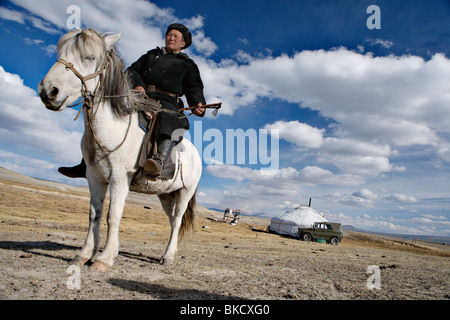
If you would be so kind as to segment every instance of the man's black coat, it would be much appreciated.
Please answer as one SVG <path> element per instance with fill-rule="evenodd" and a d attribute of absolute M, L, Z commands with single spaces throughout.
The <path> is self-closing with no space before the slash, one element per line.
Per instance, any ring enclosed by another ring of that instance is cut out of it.
<path fill-rule="evenodd" d="M 166 53 L 160 47 L 147 52 L 142 56 L 127 69 L 131 82 L 132 87 L 141 86 L 145 88 L 149 85 L 153 85 L 157 88 L 168 92 L 176 94 L 180 97 L 185 95 L 189 106 L 195 106 L 199 103 L 206 104 L 203 92 L 203 83 L 201 79 L 199 69 L 193 60 L 183 53 L 171 54 L 173 53 Z M 159 134 L 170 136 L 174 130 L 180 128 L 189 129 L 189 121 L 185 118 L 180 118 L 181 114 L 176 114 L 161 112 L 159 115 L 160 125 Z M 176 99 L 166 94 L 159 92 L 147 92 L 148 96 L 157 100 L 161 103 L 163 107 L 175 111 L 184 106 L 180 99 L 178 104 Z"/>

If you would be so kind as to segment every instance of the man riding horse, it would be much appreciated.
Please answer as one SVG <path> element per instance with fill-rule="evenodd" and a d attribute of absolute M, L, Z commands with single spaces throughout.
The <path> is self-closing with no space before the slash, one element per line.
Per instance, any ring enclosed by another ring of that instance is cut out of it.
<path fill-rule="evenodd" d="M 170 155 L 173 148 L 182 139 L 172 140 L 172 133 L 178 129 L 189 129 L 189 121 L 178 110 L 184 107 L 181 98 L 184 94 L 189 105 L 193 107 L 193 114 L 201 117 L 205 115 L 205 110 L 202 106 L 206 104 L 203 92 L 203 85 L 198 67 L 193 60 L 180 51 L 189 47 L 192 43 L 192 36 L 187 27 L 181 24 L 175 23 L 168 27 L 165 39 L 165 47 L 152 49 L 142 56 L 127 69 L 133 88 L 160 102 L 162 108 L 172 112 L 160 112 L 156 118 L 157 152 L 154 156 L 150 155 L 144 165 L 144 173 L 147 178 L 152 179 L 159 177 L 165 162 Z M 81 163 L 74 167 L 62 167 L 57 170 L 64 175 L 72 178 L 85 177 L 86 166 L 83 158 Z"/>

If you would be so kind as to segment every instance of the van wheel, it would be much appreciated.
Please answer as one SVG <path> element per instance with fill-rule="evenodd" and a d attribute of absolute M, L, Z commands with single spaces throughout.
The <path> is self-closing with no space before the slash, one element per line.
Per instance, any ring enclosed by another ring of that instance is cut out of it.
<path fill-rule="evenodd" d="M 334 237 L 330 239 L 330 244 L 334 245 L 338 245 L 339 241 L 338 238 Z"/>
<path fill-rule="evenodd" d="M 303 233 L 302 239 L 303 241 L 307 241 L 308 242 L 312 240 L 312 235 L 309 233 L 305 233 L 304 235 Z"/>

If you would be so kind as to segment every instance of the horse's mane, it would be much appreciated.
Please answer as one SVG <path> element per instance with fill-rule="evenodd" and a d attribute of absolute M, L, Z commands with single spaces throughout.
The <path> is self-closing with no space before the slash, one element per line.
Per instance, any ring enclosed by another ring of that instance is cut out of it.
<path fill-rule="evenodd" d="M 131 89 L 129 78 L 124 69 L 123 61 L 119 56 L 115 47 L 111 48 L 110 50 L 106 50 L 106 46 L 102 36 L 92 29 L 83 29 L 81 30 L 73 30 L 62 36 L 58 43 L 57 50 L 59 56 L 66 55 L 70 52 L 77 61 L 71 61 L 85 65 L 88 63 L 86 57 L 93 56 L 97 58 L 97 69 L 102 63 L 106 63 L 108 66 L 105 71 L 103 82 L 97 95 L 101 96 L 101 99 L 109 99 L 113 112 L 117 115 L 125 115 L 135 111 L 145 110 L 154 113 L 158 112 L 159 104 L 155 101 L 137 93 Z"/>

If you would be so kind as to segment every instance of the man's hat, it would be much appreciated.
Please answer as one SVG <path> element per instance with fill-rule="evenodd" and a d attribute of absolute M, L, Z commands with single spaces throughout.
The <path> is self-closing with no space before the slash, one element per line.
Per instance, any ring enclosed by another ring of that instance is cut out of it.
<path fill-rule="evenodd" d="M 186 44 L 182 49 L 185 49 L 189 47 L 192 43 L 192 36 L 188 28 L 183 25 L 178 23 L 173 23 L 175 24 L 171 24 L 168 28 L 166 34 L 170 32 L 169 31 L 174 29 L 182 33 L 184 40 Z"/>

